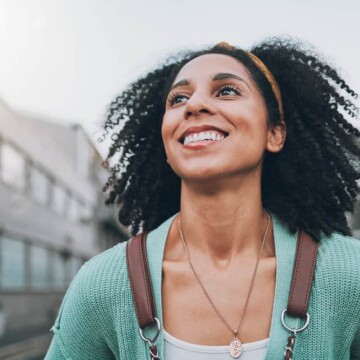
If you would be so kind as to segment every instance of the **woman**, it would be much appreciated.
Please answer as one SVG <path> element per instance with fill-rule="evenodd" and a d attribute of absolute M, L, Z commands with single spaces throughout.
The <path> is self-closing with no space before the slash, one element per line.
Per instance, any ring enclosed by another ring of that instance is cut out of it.
<path fill-rule="evenodd" d="M 111 188 L 107 204 L 120 203 L 119 220 L 132 228 L 132 234 L 148 230 L 147 249 L 157 313 L 163 328 L 156 342 L 161 359 L 282 359 L 289 332 L 281 325 L 280 316 L 287 303 L 296 247 L 297 231 L 302 228 L 320 243 L 308 311 L 312 318 L 307 329 L 298 335 L 294 347 L 294 359 L 360 359 L 360 242 L 351 237 L 345 214 L 352 211 L 359 189 L 357 185 L 360 132 L 345 119 L 355 117 L 358 110 L 351 100 L 357 96 L 330 65 L 292 41 L 273 39 L 254 47 L 250 53 L 223 42 L 206 50 L 188 52 L 172 58 L 134 83 L 111 104 L 105 130 L 113 139 L 107 160 L 120 155 L 104 190 Z M 53 330 L 55 335 L 46 359 L 148 359 L 148 345 L 140 338 L 126 266 L 125 244 L 120 244 L 87 262 L 74 279 L 65 297 Z M 230 354 L 229 343 L 234 341 L 241 354 Z M 291 327 L 299 327 L 300 319 L 287 320 Z M 118 126 L 121 121 L 126 122 L 119 136 Z"/>

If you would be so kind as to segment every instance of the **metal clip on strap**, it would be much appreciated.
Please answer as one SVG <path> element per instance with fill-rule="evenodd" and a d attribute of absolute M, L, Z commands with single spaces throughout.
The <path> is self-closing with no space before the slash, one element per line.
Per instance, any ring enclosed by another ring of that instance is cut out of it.
<path fill-rule="evenodd" d="M 314 275 L 318 247 L 318 243 L 308 234 L 300 230 L 298 237 L 296 254 L 288 302 L 287 309 L 282 310 L 281 321 L 285 328 L 290 331 L 287 344 L 285 347 L 284 360 L 293 360 L 293 352 L 296 336 L 300 332 L 304 330 L 308 327 L 310 320 L 310 316 L 307 311 L 311 291 L 311 287 Z M 285 319 L 285 315 L 288 315 L 300 318 L 305 320 L 305 324 L 299 328 L 292 328 L 287 325 Z"/>

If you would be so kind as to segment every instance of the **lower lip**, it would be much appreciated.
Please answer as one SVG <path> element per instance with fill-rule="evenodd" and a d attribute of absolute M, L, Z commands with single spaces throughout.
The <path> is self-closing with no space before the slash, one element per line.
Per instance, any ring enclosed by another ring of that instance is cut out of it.
<path fill-rule="evenodd" d="M 208 140 L 199 141 L 187 144 L 182 146 L 187 149 L 197 150 L 198 149 L 202 149 L 209 146 L 222 142 L 224 139 L 217 141 L 206 141 Z"/>

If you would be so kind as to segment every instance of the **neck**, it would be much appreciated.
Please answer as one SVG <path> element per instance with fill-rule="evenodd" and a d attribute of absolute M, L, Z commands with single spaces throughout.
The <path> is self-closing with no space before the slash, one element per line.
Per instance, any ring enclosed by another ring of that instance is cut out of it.
<path fill-rule="evenodd" d="M 219 187 L 217 192 L 212 189 L 211 193 L 199 190 L 198 186 L 191 186 L 185 183 L 182 184 L 180 217 L 181 221 L 181 228 L 187 243 L 192 252 L 204 255 L 211 259 L 214 264 L 230 264 L 232 259 L 240 255 L 257 257 L 266 228 L 268 219 L 266 211 L 262 206 L 260 186 L 254 186 L 253 180 L 231 187 L 228 182 L 225 188 Z M 271 223 L 270 225 L 262 256 L 275 256 Z"/>

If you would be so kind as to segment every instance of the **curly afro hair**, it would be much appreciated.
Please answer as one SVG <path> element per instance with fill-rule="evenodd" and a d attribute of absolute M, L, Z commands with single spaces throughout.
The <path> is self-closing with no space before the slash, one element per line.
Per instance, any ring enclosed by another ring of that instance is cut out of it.
<path fill-rule="evenodd" d="M 281 90 L 287 133 L 284 149 L 278 153 L 267 153 L 263 162 L 261 188 L 263 207 L 274 213 L 293 233 L 301 227 L 319 241 L 322 233 L 329 235 L 335 231 L 351 236 L 345 213 L 352 212 L 359 190 L 358 180 L 360 176 L 358 162 L 360 157 L 359 132 L 347 119 L 357 118 L 358 109 L 352 100 L 358 95 L 348 86 L 335 69 L 328 64 L 308 46 L 290 39 L 270 38 L 249 50 L 263 61 L 276 79 Z M 116 158 L 116 163 L 103 191 L 109 190 L 106 204 L 121 204 L 118 216 L 120 222 L 130 227 L 133 235 L 141 230 L 149 232 L 180 209 L 180 180 L 167 163 L 161 136 L 161 126 L 168 92 L 177 74 L 184 64 L 201 55 L 213 53 L 232 56 L 243 64 L 265 100 L 269 124 L 276 124 L 280 118 L 278 103 L 267 79 L 250 58 L 247 52 L 239 48 L 216 45 L 202 50 L 181 52 L 169 58 L 160 66 L 134 82 L 110 104 L 104 126 L 104 139 L 108 137 L 112 139 L 106 163 Z"/>

